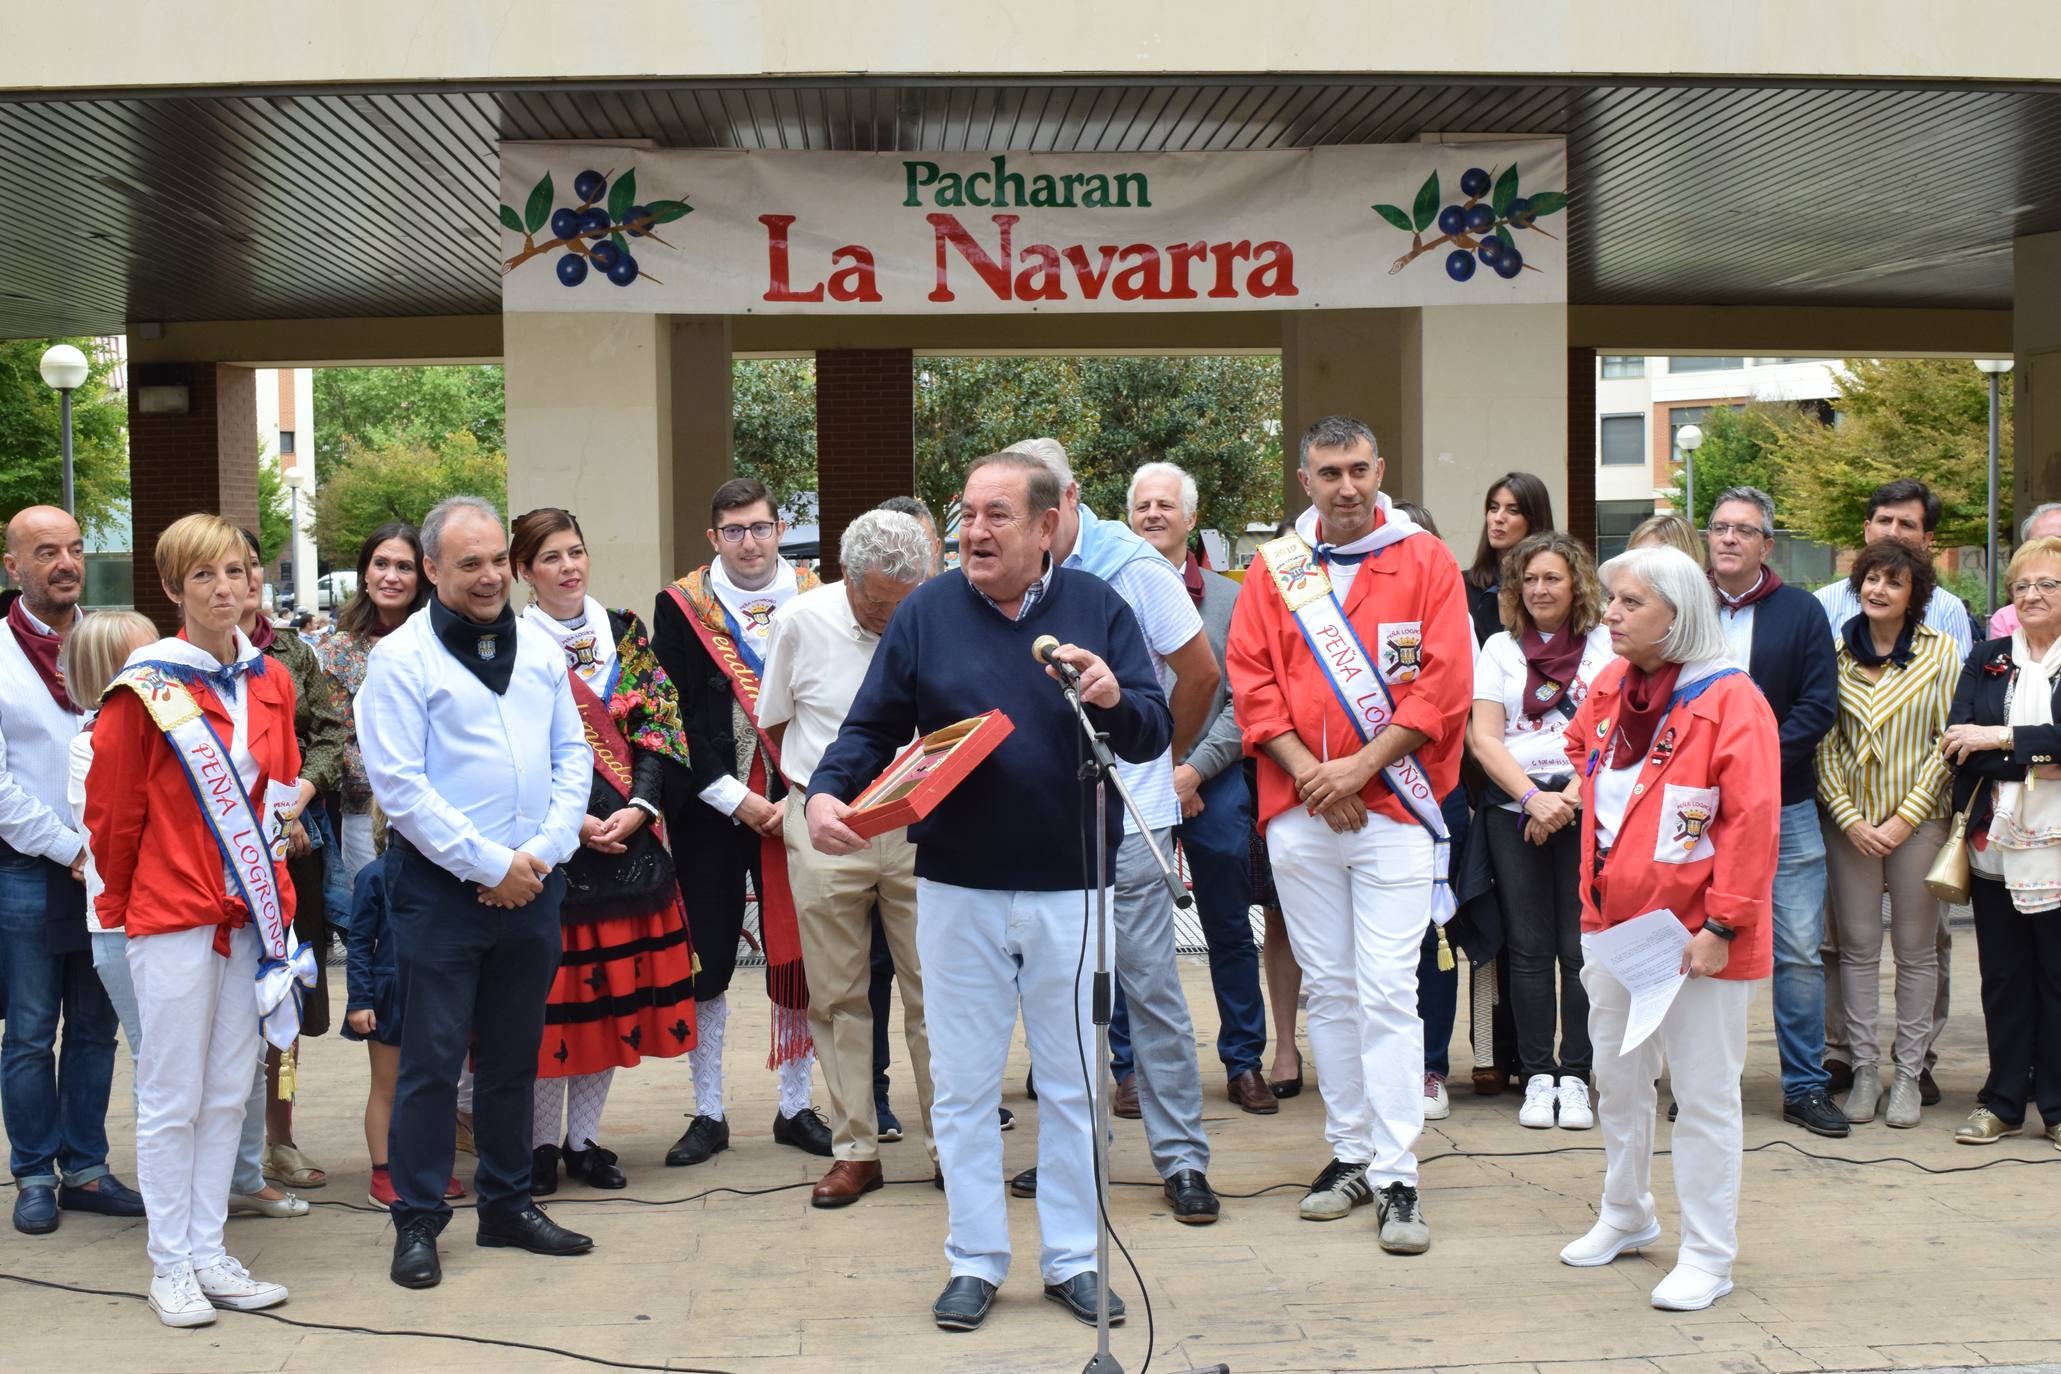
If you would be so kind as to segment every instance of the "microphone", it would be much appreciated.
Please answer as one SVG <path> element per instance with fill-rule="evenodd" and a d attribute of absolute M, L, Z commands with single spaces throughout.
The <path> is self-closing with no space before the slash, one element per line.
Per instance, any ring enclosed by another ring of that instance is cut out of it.
<path fill-rule="evenodd" d="M 1059 641 L 1053 636 L 1048 634 L 1037 637 L 1032 646 L 1034 658 L 1039 662 L 1055 669 L 1066 686 L 1077 689 L 1080 681 L 1078 669 L 1054 655 L 1059 646 Z"/>

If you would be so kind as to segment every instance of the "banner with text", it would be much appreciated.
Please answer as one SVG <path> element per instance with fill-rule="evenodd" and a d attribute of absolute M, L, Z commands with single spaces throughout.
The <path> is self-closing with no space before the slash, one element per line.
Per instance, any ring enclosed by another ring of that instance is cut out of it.
<path fill-rule="evenodd" d="M 505 310 L 704 314 L 1157 311 L 1559 303 L 1566 299 L 1567 156 L 1560 140 L 1394 144 L 1284 151 L 1140 154 L 898 153 L 691 151 L 600 145 L 509 143 L 501 145 L 500 247 Z"/>

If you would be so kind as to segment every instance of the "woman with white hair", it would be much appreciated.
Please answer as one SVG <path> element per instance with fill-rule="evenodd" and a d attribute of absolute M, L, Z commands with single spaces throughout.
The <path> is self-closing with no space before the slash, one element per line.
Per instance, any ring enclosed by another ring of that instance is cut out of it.
<path fill-rule="evenodd" d="M 1665 1064 L 1680 1109 L 1671 1144 L 1682 1231 L 1677 1264 L 1650 1294 L 1655 1308 L 1699 1311 L 1729 1293 L 1736 1249 L 1742 1130 L 1740 1086 L 1751 984 L 1771 974 L 1772 891 L 1780 828 L 1780 755 L 1774 715 L 1749 677 L 1730 662 L 1706 576 L 1693 560 L 1671 547 L 1629 550 L 1600 569 L 1609 598 L 1603 619 L 1620 662 L 1603 669 L 1565 732 L 1567 754 L 1581 780 L 1582 929 L 1587 936 L 1659 910 L 1668 910 L 1689 932 L 1681 967 L 1687 976 L 1657 1029 L 1635 1047 L 1624 1049 L 1632 995 L 1593 958 L 1583 968 L 1607 1168 L 1600 1216 L 1592 1230 L 1560 1251 L 1565 1264 L 1593 1268 L 1658 1241 L 1660 1232 L 1650 1185 L 1657 1079 Z"/>

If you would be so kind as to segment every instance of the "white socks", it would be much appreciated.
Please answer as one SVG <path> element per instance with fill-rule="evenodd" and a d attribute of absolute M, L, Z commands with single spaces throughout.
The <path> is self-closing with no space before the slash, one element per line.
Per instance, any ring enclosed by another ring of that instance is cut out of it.
<path fill-rule="evenodd" d="M 720 1121 L 724 1119 L 722 1050 L 728 1008 L 726 994 L 697 1004 L 697 1042 L 689 1054 L 695 1094 L 695 1114 Z"/>
<path fill-rule="evenodd" d="M 611 1068 L 596 1073 L 562 1078 L 537 1078 L 533 1097 L 533 1148 L 565 1142 L 570 1150 L 583 1150 L 599 1140 L 600 1121 L 615 1070 Z M 561 1115 L 567 1120 L 564 1135 L 560 1134 Z"/>
<path fill-rule="evenodd" d="M 813 1050 L 803 1056 L 779 1067 L 780 1095 L 780 1112 L 783 1117 L 792 1117 L 808 1110 L 811 1104 L 811 1080 L 815 1056 Z"/>

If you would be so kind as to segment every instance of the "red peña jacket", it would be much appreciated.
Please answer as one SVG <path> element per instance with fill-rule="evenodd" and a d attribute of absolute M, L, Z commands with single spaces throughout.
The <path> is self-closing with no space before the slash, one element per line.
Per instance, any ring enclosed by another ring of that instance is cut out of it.
<path fill-rule="evenodd" d="M 107 696 L 93 727 L 93 759 L 86 786 L 85 820 L 96 865 L 105 885 L 95 910 L 107 929 L 125 928 L 131 938 L 215 925 L 217 952 L 228 953 L 228 933 L 251 919 L 243 901 L 230 890 L 222 856 L 182 765 L 134 691 L 119 687 Z M 251 796 L 262 799 L 268 779 L 297 780 L 301 760 L 294 730 L 295 692 L 289 675 L 277 662 L 266 660 L 267 672 L 245 676 L 249 702 L 246 743 L 261 772 Z M 220 737 L 228 741 L 234 728 L 226 710 L 210 687 L 196 683 L 191 690 Z M 284 920 L 293 918 L 294 889 L 282 862 L 274 865 Z"/>
<path fill-rule="evenodd" d="M 1568 756 L 1582 779 L 1581 874 L 1582 930 L 1597 931 L 1661 908 L 1671 909 L 1692 933 L 1712 916 L 1737 931 L 1722 978 L 1753 981 L 1771 974 L 1772 890 L 1779 848 L 1782 777 L 1778 733 L 1772 712 L 1749 676 L 1737 670 L 1710 680 L 1699 694 L 1693 682 L 1657 729 L 1602 876 L 1595 876 L 1595 785 L 1629 665 L 1620 660 L 1602 670 L 1565 732 Z"/>
<path fill-rule="evenodd" d="M 1416 754 L 1441 800 L 1456 788 L 1465 727 L 1473 697 L 1474 645 L 1462 580 L 1454 557 L 1441 540 L 1427 533 L 1412 536 L 1364 559 L 1349 589 L 1342 609 L 1368 653 L 1379 657 L 1395 701 L 1394 723 L 1428 737 Z M 1260 750 L 1264 742 L 1292 731 L 1319 757 L 1339 760 L 1360 750 L 1362 741 L 1260 556 L 1249 566 L 1238 598 L 1227 643 L 1226 663 L 1246 752 L 1257 757 L 1257 819 L 1262 829 L 1275 816 L 1300 803 L 1291 777 Z M 1415 820 L 1378 775 L 1361 793 L 1368 810 L 1407 824 Z"/>

